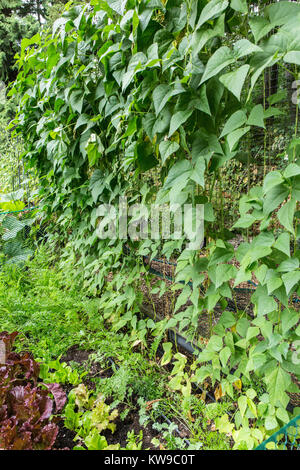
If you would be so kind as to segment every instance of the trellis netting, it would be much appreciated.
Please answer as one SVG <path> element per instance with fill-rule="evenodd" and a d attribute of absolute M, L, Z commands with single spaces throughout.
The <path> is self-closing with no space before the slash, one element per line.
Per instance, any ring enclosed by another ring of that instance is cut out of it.
<path fill-rule="evenodd" d="M 255 450 L 300 450 L 300 414 L 294 418 L 276 432 L 266 440 L 261 443 Z"/>
<path fill-rule="evenodd" d="M 0 265 L 7 264 L 19 264 L 25 262 L 33 253 L 31 243 L 29 236 L 34 220 L 35 207 L 20 210 L 0 212 Z"/>

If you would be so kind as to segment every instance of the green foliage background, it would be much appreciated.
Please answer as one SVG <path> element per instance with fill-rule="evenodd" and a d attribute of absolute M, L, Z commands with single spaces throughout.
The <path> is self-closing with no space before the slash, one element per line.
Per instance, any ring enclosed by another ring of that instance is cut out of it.
<path fill-rule="evenodd" d="M 279 2 L 258 10 L 244 0 L 178 1 L 92 0 L 90 5 L 68 5 L 63 15 L 54 22 L 52 34 L 35 35 L 31 40 L 23 39 L 18 65 L 20 72 L 11 93 L 21 100 L 15 128 L 25 139 L 27 164 L 38 171 L 40 178 L 40 196 L 45 217 L 53 222 L 50 240 L 55 249 L 62 247 L 61 266 L 75 270 L 84 287 L 93 293 L 102 293 L 101 306 L 104 318 L 117 330 L 129 325 L 144 343 L 149 330 L 155 337 L 154 347 L 163 336 L 166 328 L 177 326 L 191 339 L 196 335 L 199 316 L 205 312 L 212 316 L 216 305 L 220 302 L 223 313 L 209 340 L 206 348 L 199 356 L 199 365 L 192 380 L 202 384 L 208 378 L 231 398 L 238 383 L 241 391 L 234 423 L 225 418 L 218 423 L 219 432 L 232 433 L 236 448 L 252 448 L 270 432 L 290 419 L 286 409 L 289 399 L 287 392 L 297 391 L 291 375 L 299 377 L 299 368 L 293 361 L 293 345 L 299 336 L 299 311 L 292 302 L 300 282 L 298 239 L 299 231 L 300 167 L 299 163 L 298 110 L 296 106 L 293 133 L 288 140 L 280 168 L 266 174 L 263 185 L 251 188 L 239 201 L 240 218 L 232 228 L 246 234 L 245 240 L 236 251 L 226 240 L 234 234 L 224 229 L 225 209 L 222 202 L 221 172 L 226 162 L 239 160 L 245 140 L 251 133 L 265 132 L 266 120 L 277 116 L 280 99 L 269 106 L 253 102 L 250 97 L 260 78 L 273 66 L 286 67 L 292 77 L 297 78 L 300 61 L 299 26 L 300 4 L 292 2 Z M 123 242 L 111 240 L 99 240 L 95 231 L 98 219 L 97 208 L 100 203 L 117 203 L 119 195 L 129 195 L 129 203 L 138 199 L 144 203 L 203 203 L 206 235 L 210 240 L 205 257 L 186 249 L 186 239 L 158 242 L 129 240 L 130 253 L 124 263 Z M 137 254 L 155 256 L 159 252 L 168 258 L 180 251 L 176 273 L 176 288 L 184 286 L 174 308 L 174 315 L 155 325 L 137 317 L 142 296 L 138 288 L 141 274 L 147 270 L 137 259 Z M 253 316 L 238 307 L 233 286 L 252 280 L 253 275 L 259 284 L 251 298 Z M 191 383 L 180 367 L 171 385 L 188 395 Z M 221 206 L 221 224 L 215 224 L 214 206 Z M 274 216 L 280 228 L 278 233 L 270 230 Z M 257 236 L 247 240 L 247 231 L 254 226 Z M 259 380 L 264 390 L 253 391 L 252 384 Z M 225 310 L 231 300 L 236 304 L 235 313 Z M 188 299 L 192 303 L 182 313 L 180 308 Z M 213 198 L 217 180 L 219 197 Z M 113 274 L 112 282 L 106 283 L 108 274 Z"/>

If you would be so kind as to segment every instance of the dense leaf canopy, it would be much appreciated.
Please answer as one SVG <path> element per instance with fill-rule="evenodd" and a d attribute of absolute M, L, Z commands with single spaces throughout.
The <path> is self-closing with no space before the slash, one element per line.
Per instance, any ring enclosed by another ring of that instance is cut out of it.
<path fill-rule="evenodd" d="M 113 240 L 99 240 L 94 230 L 97 222 L 97 208 L 100 203 L 117 203 L 119 196 L 127 194 L 132 202 L 138 199 L 146 203 L 204 203 L 205 232 L 212 238 L 207 257 L 199 259 L 198 252 L 185 249 L 185 239 L 167 241 L 160 246 L 161 253 L 169 257 L 177 250 L 181 250 L 175 279 L 186 284 L 175 308 L 175 317 L 157 327 L 156 334 L 163 334 L 165 326 L 189 327 L 191 335 L 195 332 L 199 315 L 204 310 L 212 312 L 218 302 L 225 308 L 229 299 L 234 297 L 231 281 L 237 286 L 255 276 L 259 284 L 251 299 L 254 309 L 255 318 L 238 317 L 225 310 L 200 360 L 208 364 L 196 370 L 195 381 L 202 382 L 209 376 L 214 381 L 220 381 L 227 394 L 233 394 L 233 384 L 242 378 L 246 382 L 252 373 L 263 378 L 267 392 L 263 404 L 262 421 L 269 406 L 279 419 L 286 420 L 287 391 L 294 391 L 290 373 L 298 374 L 289 347 L 300 332 L 295 327 L 299 315 L 292 306 L 292 296 L 299 288 L 299 263 L 297 213 L 300 191 L 299 182 L 299 141 L 296 130 L 287 154 L 286 168 L 268 174 L 262 187 L 255 187 L 239 201 L 241 216 L 234 228 L 247 229 L 256 223 L 261 233 L 250 242 L 242 243 L 236 252 L 230 244 L 210 230 L 214 217 L 211 196 L 213 186 L 208 188 L 205 182 L 210 175 L 215 180 L 225 162 L 239 157 L 240 144 L 250 131 L 265 128 L 265 119 L 276 114 L 275 107 L 265 108 L 263 104 L 251 101 L 251 94 L 264 71 L 278 63 L 296 77 L 299 62 L 300 4 L 291 2 L 274 3 L 259 11 L 241 0 L 181 1 L 92 0 L 90 5 L 68 6 L 63 15 L 54 23 L 52 35 L 23 40 L 18 64 L 20 71 L 12 93 L 20 97 L 21 103 L 15 124 L 26 140 L 26 158 L 28 165 L 37 168 L 40 176 L 42 205 L 49 217 L 55 214 L 59 225 L 59 240 L 67 243 L 67 258 L 75 261 L 87 287 L 92 290 L 103 287 L 106 275 L 113 270 L 116 274 L 112 284 L 106 314 L 112 318 L 126 305 L 127 312 L 116 327 L 121 327 L 128 322 L 136 322 L 130 309 L 136 297 L 133 287 L 141 272 L 135 256 L 128 256 L 126 267 L 122 257 L 122 242 Z M 160 243 L 130 240 L 128 244 L 140 254 L 156 254 Z M 246 399 L 251 410 L 245 419 L 242 402 L 236 424 L 237 428 L 254 415 L 251 394 Z M 276 208 L 282 230 L 280 236 L 267 231 Z M 263 436 L 249 432 L 247 438 L 252 448 Z M 192 303 L 183 313 L 178 309 L 189 299 Z M 200 296 L 199 286 L 206 277 L 205 292 Z M 282 323 L 278 315 L 278 303 L 283 306 Z M 239 263 L 239 268 L 229 263 L 235 258 Z M 235 441 L 244 439 L 236 430 Z M 141 331 L 146 325 L 139 323 Z M 264 339 L 258 342 L 259 333 Z"/>

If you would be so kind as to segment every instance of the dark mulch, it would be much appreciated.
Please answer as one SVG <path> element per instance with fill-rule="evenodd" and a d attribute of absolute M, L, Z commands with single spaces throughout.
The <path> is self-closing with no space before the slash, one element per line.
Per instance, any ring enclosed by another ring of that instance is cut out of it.
<path fill-rule="evenodd" d="M 151 423 L 145 428 L 139 424 L 139 417 L 135 410 L 131 410 L 123 421 L 120 416 L 114 421 L 116 424 L 116 431 L 112 434 L 110 430 L 104 430 L 103 435 L 107 438 L 108 445 L 113 444 L 120 444 L 121 447 L 125 447 L 127 442 L 127 433 L 133 430 L 135 435 L 139 435 L 141 429 L 143 433 L 143 449 L 155 449 L 155 446 L 150 442 L 154 437 L 158 437 L 159 433 L 151 427 Z M 59 430 L 55 444 L 54 449 L 59 450 L 64 450 L 71 449 L 76 445 L 81 445 L 80 441 L 77 443 L 73 440 L 76 434 L 72 431 L 64 427 L 62 419 L 58 422 Z M 90 389 L 95 388 L 95 384 L 93 380 L 95 377 L 100 378 L 110 377 L 113 373 L 112 369 L 107 367 L 103 368 L 99 363 L 93 362 L 89 367 L 89 372 L 83 379 L 83 383 Z M 76 362 L 83 366 L 88 362 L 89 355 L 94 351 L 86 351 L 79 349 L 79 345 L 73 345 L 60 360 L 63 362 L 69 363 Z M 119 415 L 125 410 L 125 406 L 121 404 L 118 408 Z M 68 386 L 63 386 L 67 394 L 73 387 Z M 107 403 L 110 403 L 108 398 Z"/>
<path fill-rule="evenodd" d="M 81 350 L 78 345 L 73 345 L 73 346 L 69 348 L 65 355 L 62 356 L 61 361 L 62 362 L 70 363 L 71 362 L 76 362 L 80 364 L 84 364 L 88 359 L 89 355 L 93 352 L 91 351 Z"/>
<path fill-rule="evenodd" d="M 136 411 L 130 411 L 129 413 L 123 421 L 118 417 L 115 422 L 116 424 L 116 431 L 112 434 L 109 430 L 105 430 L 102 434 L 106 437 L 108 444 L 117 444 L 119 443 L 121 447 L 125 447 L 127 442 L 127 433 L 133 431 L 134 431 L 135 435 L 139 435 L 139 433 L 142 429 L 143 435 L 143 440 L 142 438 L 143 445 L 142 447 L 144 450 L 149 449 L 155 449 L 155 446 L 151 442 L 152 439 L 159 436 L 159 433 L 155 430 L 154 430 L 150 424 L 145 427 L 141 426 L 139 422 L 139 417 Z M 122 406 L 118 407 L 119 413 L 123 410 Z"/>
<path fill-rule="evenodd" d="M 93 362 L 89 364 L 88 373 L 84 378 L 83 376 L 82 382 L 90 389 L 95 389 L 95 378 L 105 378 L 110 377 L 113 373 L 109 365 L 107 367 L 103 367 L 99 362 Z M 65 362 L 70 365 L 72 362 L 76 362 L 85 368 L 87 362 L 89 357 L 94 351 L 89 350 L 87 351 L 79 349 L 79 345 L 73 345 L 66 353 L 61 359 L 61 362 Z"/>
<path fill-rule="evenodd" d="M 73 448 L 76 444 L 74 440 L 74 438 L 76 434 L 75 432 L 64 427 L 63 422 L 64 421 L 60 421 L 58 424 L 59 430 L 54 447 L 54 450 L 72 450 Z"/>

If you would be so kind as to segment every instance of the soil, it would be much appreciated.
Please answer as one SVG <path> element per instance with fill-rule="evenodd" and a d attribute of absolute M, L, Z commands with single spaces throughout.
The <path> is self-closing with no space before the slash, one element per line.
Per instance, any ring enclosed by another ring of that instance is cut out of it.
<path fill-rule="evenodd" d="M 90 389 L 95 389 L 95 378 L 102 378 L 111 377 L 112 373 L 110 366 L 104 367 L 98 362 L 92 362 L 87 369 L 87 366 L 86 368 L 88 359 L 91 353 L 95 351 L 87 350 L 89 351 L 79 349 L 79 345 L 73 345 L 61 359 L 61 362 L 66 362 L 68 365 L 74 362 L 78 363 L 79 365 L 88 370 L 88 374 L 82 379 L 83 383 Z"/>
<path fill-rule="evenodd" d="M 131 411 L 122 422 L 119 416 L 114 422 L 116 423 L 116 430 L 113 434 L 108 430 L 104 431 L 103 434 L 106 438 L 109 444 L 117 444 L 119 443 L 121 447 L 125 447 L 127 442 L 127 433 L 133 430 L 135 435 L 139 435 L 139 433 L 142 429 L 143 435 L 143 449 L 156 449 L 154 445 L 151 442 L 153 438 L 157 438 L 160 434 L 152 428 L 151 424 L 144 428 L 139 423 L 139 416 L 135 411 Z M 122 410 L 122 407 L 119 407 L 119 414 Z"/>
<path fill-rule="evenodd" d="M 117 444 L 119 443 L 121 447 L 125 447 L 127 442 L 127 433 L 133 430 L 137 436 L 141 430 L 143 433 L 143 449 L 155 449 L 155 447 L 151 442 L 153 438 L 159 437 L 159 433 L 153 429 L 151 423 L 144 427 L 139 424 L 139 416 L 134 410 L 130 411 L 123 421 L 120 416 L 126 407 L 122 404 L 118 406 L 119 416 L 114 422 L 116 423 L 116 431 L 112 434 L 110 430 L 105 430 L 103 433 L 107 441 L 108 445 Z M 58 421 L 59 430 L 54 447 L 55 450 L 70 450 L 76 445 L 82 445 L 73 441 L 76 433 L 64 427 L 63 420 Z M 95 384 L 93 380 L 96 377 L 110 377 L 113 373 L 111 369 L 107 367 L 103 368 L 99 363 L 93 362 L 89 367 L 89 373 L 83 379 L 83 383 L 90 389 L 95 388 Z M 70 363 L 75 362 L 84 367 L 90 355 L 94 351 L 86 351 L 79 349 L 79 346 L 73 345 L 61 359 L 62 362 Z M 64 386 L 65 392 L 68 394 L 73 387 Z M 110 403 L 108 397 L 107 403 Z M 137 402 L 138 397 L 135 397 Z"/>
<path fill-rule="evenodd" d="M 69 349 L 63 357 L 62 355 L 61 362 L 71 363 L 69 362 L 76 362 L 80 364 L 84 364 L 88 359 L 89 355 L 93 352 L 91 351 L 81 350 L 78 345 L 73 345 L 73 346 L 69 348 Z"/>
<path fill-rule="evenodd" d="M 64 421 L 60 421 L 58 424 L 59 430 L 54 447 L 54 450 L 72 450 L 72 449 L 75 445 L 74 439 L 76 434 L 75 432 L 64 427 L 63 422 Z"/>

